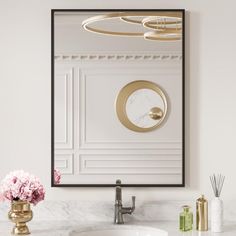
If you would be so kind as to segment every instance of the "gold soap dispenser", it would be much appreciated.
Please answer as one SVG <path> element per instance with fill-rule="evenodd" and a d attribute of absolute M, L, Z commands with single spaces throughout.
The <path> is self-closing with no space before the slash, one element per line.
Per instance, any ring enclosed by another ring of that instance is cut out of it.
<path fill-rule="evenodd" d="M 207 231 L 208 229 L 208 202 L 204 197 L 204 195 L 201 195 L 201 197 L 197 199 L 196 206 L 196 229 L 199 231 Z"/>

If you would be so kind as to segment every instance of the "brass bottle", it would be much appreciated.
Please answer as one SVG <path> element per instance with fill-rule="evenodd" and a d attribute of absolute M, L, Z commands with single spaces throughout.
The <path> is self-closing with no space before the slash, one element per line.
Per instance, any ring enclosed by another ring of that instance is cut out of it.
<path fill-rule="evenodd" d="M 208 229 L 208 202 L 204 197 L 204 195 L 201 195 L 201 197 L 197 199 L 196 206 L 196 229 L 200 231 L 207 231 Z"/>

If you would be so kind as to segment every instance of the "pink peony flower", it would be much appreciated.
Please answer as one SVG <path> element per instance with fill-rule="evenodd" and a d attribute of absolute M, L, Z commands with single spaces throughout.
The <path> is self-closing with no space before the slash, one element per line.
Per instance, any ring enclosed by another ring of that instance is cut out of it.
<path fill-rule="evenodd" d="M 39 202 L 43 200 L 44 200 L 45 195 L 45 191 L 43 186 L 40 182 L 38 178 L 28 173 L 21 170 L 17 170 L 19 171 L 14 171 L 9 173 L 2 181 L 0 185 L 0 197 L 1 195 L 3 200 L 8 200 L 12 201 L 15 200 L 19 200 L 26 201 L 35 205 Z"/>
<path fill-rule="evenodd" d="M 55 169 L 54 170 L 54 182 L 55 184 L 59 184 L 61 179 L 61 174 L 59 170 Z"/>

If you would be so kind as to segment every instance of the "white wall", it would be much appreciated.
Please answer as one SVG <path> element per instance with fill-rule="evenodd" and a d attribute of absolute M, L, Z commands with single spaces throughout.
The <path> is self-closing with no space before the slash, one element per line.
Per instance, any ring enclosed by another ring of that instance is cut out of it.
<path fill-rule="evenodd" d="M 103 199 L 112 201 L 114 197 L 114 189 L 108 188 L 74 188 L 68 189 L 50 188 L 50 95 L 50 8 L 184 8 L 188 10 L 186 22 L 186 140 L 186 172 L 187 188 L 131 188 L 126 190 L 126 198 L 133 194 L 140 200 L 179 199 L 195 199 L 199 193 L 206 193 L 208 197 L 212 196 L 208 176 L 214 172 L 220 172 L 226 174 L 226 181 L 222 196 L 226 199 L 236 199 L 235 185 L 236 179 L 236 151 L 235 147 L 236 135 L 236 76 L 235 67 L 236 39 L 235 14 L 236 4 L 235 0 L 221 1 L 207 0 L 184 0 L 180 1 L 164 0 L 147 0 L 143 1 L 125 0 L 33 0 L 0 0 L 0 106 L 1 110 L 0 119 L 0 179 L 11 170 L 22 168 L 39 176 L 47 188 L 47 199 L 61 199 L 96 200 Z"/>

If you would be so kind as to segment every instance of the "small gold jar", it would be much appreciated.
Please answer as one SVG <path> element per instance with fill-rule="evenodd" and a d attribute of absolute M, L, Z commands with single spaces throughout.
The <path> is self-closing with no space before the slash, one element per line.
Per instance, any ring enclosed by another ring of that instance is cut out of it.
<path fill-rule="evenodd" d="M 33 215 L 33 213 L 28 202 L 19 200 L 17 201 L 13 201 L 11 204 L 11 209 L 8 214 L 9 219 L 16 224 L 14 227 L 12 231 L 12 234 L 17 235 L 25 235 L 30 234 L 30 232 L 26 224 L 26 222 L 30 221 L 32 219 Z"/>

